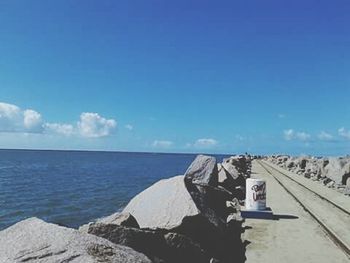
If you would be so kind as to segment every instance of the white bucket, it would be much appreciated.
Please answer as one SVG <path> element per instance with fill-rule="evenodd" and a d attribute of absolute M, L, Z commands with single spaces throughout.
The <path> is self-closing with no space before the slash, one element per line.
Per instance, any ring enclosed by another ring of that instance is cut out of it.
<path fill-rule="evenodd" d="M 246 210 L 265 210 L 266 208 L 266 183 L 264 180 L 260 179 L 254 179 L 250 178 L 246 180 L 246 195 L 245 206 Z"/>

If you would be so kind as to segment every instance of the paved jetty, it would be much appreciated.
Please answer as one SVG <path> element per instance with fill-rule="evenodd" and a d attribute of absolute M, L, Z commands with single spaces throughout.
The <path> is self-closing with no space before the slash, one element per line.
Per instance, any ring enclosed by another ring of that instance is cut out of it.
<path fill-rule="evenodd" d="M 241 235 L 247 244 L 246 251 L 247 263 L 260 262 L 282 262 L 286 263 L 291 262 L 315 262 L 319 263 L 338 262 L 349 262 L 349 258 L 329 237 L 318 223 L 311 216 L 258 162 L 254 161 L 252 168 L 252 177 L 265 179 L 267 182 L 267 206 L 271 207 L 275 215 L 275 220 L 247 219 L 244 224 L 245 232 Z"/>

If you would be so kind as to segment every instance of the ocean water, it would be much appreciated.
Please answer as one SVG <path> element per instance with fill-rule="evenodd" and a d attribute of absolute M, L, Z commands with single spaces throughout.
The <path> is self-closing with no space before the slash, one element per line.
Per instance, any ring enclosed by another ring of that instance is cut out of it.
<path fill-rule="evenodd" d="M 190 154 L 168 154 L 146 153 L 65 151 L 4 150 L 0 150 L 0 230 L 26 218 L 35 216 L 47 221 L 75 228 L 94 219 L 109 215 L 122 209 L 132 197 L 157 181 L 161 179 L 184 173 L 196 155 Z M 220 160 L 227 156 L 215 156 Z"/>

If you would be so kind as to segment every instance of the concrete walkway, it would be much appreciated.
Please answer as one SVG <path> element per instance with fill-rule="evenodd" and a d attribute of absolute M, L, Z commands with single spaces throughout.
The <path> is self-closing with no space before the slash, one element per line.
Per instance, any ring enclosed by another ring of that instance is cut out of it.
<path fill-rule="evenodd" d="M 267 204 L 279 218 L 278 220 L 246 219 L 244 225 L 246 229 L 241 238 L 248 243 L 246 250 L 247 263 L 266 262 L 272 263 L 307 262 L 323 263 L 335 262 L 339 263 L 344 262 L 350 263 L 349 257 L 334 244 L 310 215 L 280 186 L 276 180 L 272 177 L 254 160 L 252 170 L 252 177 L 261 178 L 267 180 Z"/>

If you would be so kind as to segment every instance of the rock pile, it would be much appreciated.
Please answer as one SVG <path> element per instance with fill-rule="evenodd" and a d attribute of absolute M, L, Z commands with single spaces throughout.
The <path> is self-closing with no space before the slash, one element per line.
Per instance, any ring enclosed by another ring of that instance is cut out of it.
<path fill-rule="evenodd" d="M 290 171 L 303 176 L 310 179 L 320 181 L 326 186 L 331 188 L 335 188 L 346 195 L 350 195 L 350 157 L 336 157 L 324 158 L 304 156 L 302 157 L 294 157 L 286 155 L 272 156 L 267 157 L 267 160 L 277 165 Z"/>
<path fill-rule="evenodd" d="M 245 179 L 250 177 L 251 165 L 251 158 L 247 156 L 234 156 L 217 163 L 215 157 L 198 155 L 184 174 L 167 179 L 159 181 L 133 198 L 121 213 L 117 213 L 80 227 L 79 231 L 51 224 L 46 223 L 38 219 L 28 219 L 0 232 L 0 262 L 23 262 L 27 261 L 40 262 L 177 262 L 245 262 L 244 247 L 241 241 L 242 221 L 236 208 L 240 200 L 244 198 Z"/>
<path fill-rule="evenodd" d="M 0 262 L 4 263 L 19 262 L 53 263 L 56 262 L 84 262 L 88 263 L 103 262 L 149 263 L 152 261 L 141 253 L 137 252 L 129 247 L 115 244 L 103 238 L 83 233 L 76 230 L 63 227 L 45 222 L 36 218 L 31 218 L 20 222 L 0 232 Z"/>

